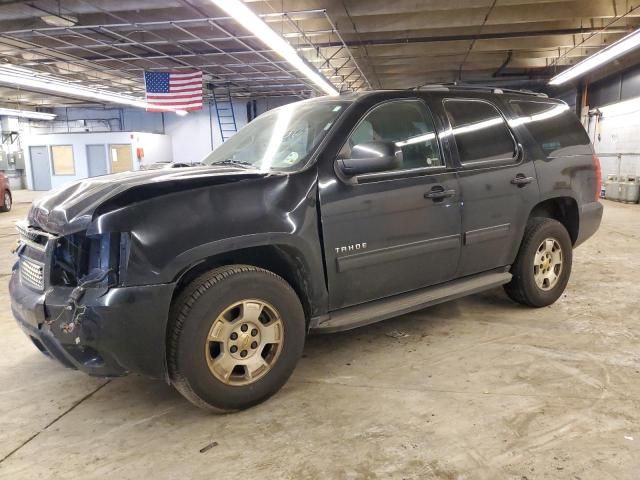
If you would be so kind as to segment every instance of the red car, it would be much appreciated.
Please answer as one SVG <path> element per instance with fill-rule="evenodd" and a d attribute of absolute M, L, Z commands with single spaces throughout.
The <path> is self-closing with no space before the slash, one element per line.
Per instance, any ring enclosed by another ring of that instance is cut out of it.
<path fill-rule="evenodd" d="M 12 202 L 12 196 L 9 185 L 9 180 L 7 176 L 4 172 L 0 172 L 0 212 L 7 212 L 11 210 Z"/>

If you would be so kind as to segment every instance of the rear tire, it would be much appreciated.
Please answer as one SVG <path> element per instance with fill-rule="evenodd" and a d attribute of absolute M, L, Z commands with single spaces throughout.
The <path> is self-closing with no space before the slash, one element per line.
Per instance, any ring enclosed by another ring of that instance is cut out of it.
<path fill-rule="evenodd" d="M 248 265 L 232 265 L 215 269 L 197 278 L 182 291 L 172 306 L 168 340 L 168 364 L 171 383 L 186 398 L 198 407 L 212 411 L 225 412 L 244 409 L 260 403 L 274 394 L 286 383 L 303 351 L 306 332 L 305 315 L 300 301 L 295 292 L 285 280 L 269 271 Z"/>
<path fill-rule="evenodd" d="M 512 300 L 527 306 L 539 308 L 553 304 L 563 293 L 569 280 L 572 264 L 572 242 L 566 229 L 560 222 L 549 218 L 533 217 L 528 221 L 520 249 L 511 270 L 513 277 L 510 283 L 504 287 L 507 294 Z"/>

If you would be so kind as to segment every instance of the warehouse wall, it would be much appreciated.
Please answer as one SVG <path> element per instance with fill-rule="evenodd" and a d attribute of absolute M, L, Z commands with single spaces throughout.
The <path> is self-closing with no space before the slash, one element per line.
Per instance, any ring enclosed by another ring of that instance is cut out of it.
<path fill-rule="evenodd" d="M 135 158 L 135 148 L 139 146 L 144 148 L 143 164 L 161 161 L 177 161 L 194 162 L 199 161 L 222 142 L 214 107 L 205 106 L 203 110 L 183 116 L 179 116 L 173 113 L 154 113 L 132 108 L 58 108 L 53 111 L 58 115 L 55 121 L 23 121 L 20 126 L 22 142 L 26 166 L 26 181 L 29 188 L 33 188 L 29 146 L 42 145 L 73 144 L 76 169 L 74 176 L 52 176 L 52 188 L 74 180 L 87 177 L 86 144 L 131 143 L 134 155 L 134 168 L 140 168 Z M 258 115 L 274 108 L 299 100 L 296 96 L 274 98 L 256 99 L 256 109 Z M 247 101 L 234 101 L 234 111 L 238 128 L 247 124 Z"/>
<path fill-rule="evenodd" d="M 590 108 L 595 108 L 638 97 L 640 97 L 640 65 L 637 65 L 593 83 L 588 87 L 588 103 Z"/>
<path fill-rule="evenodd" d="M 596 151 L 600 156 L 604 178 L 610 174 L 633 175 L 640 176 L 640 138 L 638 134 L 640 130 L 640 99 L 639 110 L 622 114 L 618 113 L 607 113 L 600 118 L 590 116 L 589 127 L 589 132 Z M 596 82 L 589 86 L 588 93 L 588 103 L 591 110 L 624 101 L 640 98 L 640 66 L 634 66 Z M 623 154 L 619 159 L 613 154 Z"/>
<path fill-rule="evenodd" d="M 214 110 L 211 114 L 207 105 L 202 111 L 191 112 L 186 116 L 182 117 L 169 113 L 165 114 L 165 131 L 172 139 L 174 160 L 184 162 L 196 162 L 201 160 L 217 145 L 221 142 Z M 234 111 L 239 126 L 246 124 L 246 114 L 243 105 L 234 104 Z"/>
<path fill-rule="evenodd" d="M 171 137 L 167 135 L 149 133 L 145 132 L 135 132 L 132 144 L 134 151 L 134 163 L 136 159 L 135 150 L 138 146 L 143 149 L 144 155 L 140 161 L 139 166 L 147 165 L 152 163 L 161 162 L 170 162 L 174 160 L 173 154 L 172 141 Z"/>
<path fill-rule="evenodd" d="M 215 113 L 215 108 L 206 105 L 202 110 L 190 113 L 183 117 L 170 113 L 165 114 L 165 132 L 172 138 L 173 148 L 173 157 L 175 161 L 196 162 L 202 159 L 216 147 L 223 143 Z M 289 97 L 277 97 L 279 98 L 257 100 L 257 111 L 258 115 L 274 108 L 290 103 L 300 99 Z M 238 129 L 246 125 L 247 121 L 246 101 L 237 101 L 233 106 Z"/>
<path fill-rule="evenodd" d="M 55 188 L 70 182 L 88 177 L 88 171 L 86 149 L 87 145 L 131 144 L 134 171 L 138 169 L 141 163 L 136 157 L 136 148 L 140 147 L 144 149 L 144 163 L 151 163 L 157 161 L 172 161 L 171 154 L 172 150 L 170 137 L 165 135 L 142 132 L 109 132 L 105 133 L 59 133 L 40 135 L 27 136 L 24 146 L 27 188 L 33 189 L 33 176 L 31 171 L 30 146 L 47 146 L 49 151 L 49 160 L 51 164 L 51 145 L 73 145 L 75 175 L 51 175 L 51 187 Z"/>
<path fill-rule="evenodd" d="M 173 113 L 153 113 L 133 108 L 56 108 L 53 113 L 58 115 L 55 121 L 47 122 L 31 122 L 25 127 L 30 135 L 36 134 L 65 133 L 134 131 L 153 133 L 165 133 L 172 137 L 173 159 L 188 162 L 200 160 L 214 148 L 222 143 L 215 110 L 206 103 L 202 110 L 183 116 L 179 116 Z M 295 96 L 257 99 L 257 114 L 300 99 Z M 234 111 L 238 128 L 247 124 L 247 101 L 234 101 Z"/>
<path fill-rule="evenodd" d="M 596 123 L 596 117 L 591 117 L 589 128 L 589 133 L 596 151 L 599 155 L 604 179 L 610 174 L 631 175 L 640 176 L 640 138 L 638 134 L 640 130 L 640 111 L 627 114 L 611 116 L 605 116 Z M 619 158 L 614 154 L 622 154 Z"/>
<path fill-rule="evenodd" d="M 54 121 L 40 122 L 30 122 L 30 130 L 31 134 L 64 133 L 132 131 L 139 131 L 153 133 L 164 133 L 163 119 L 161 114 L 148 112 L 141 109 L 129 108 L 102 108 L 98 107 L 86 108 L 56 108 L 52 110 L 57 116 Z"/>

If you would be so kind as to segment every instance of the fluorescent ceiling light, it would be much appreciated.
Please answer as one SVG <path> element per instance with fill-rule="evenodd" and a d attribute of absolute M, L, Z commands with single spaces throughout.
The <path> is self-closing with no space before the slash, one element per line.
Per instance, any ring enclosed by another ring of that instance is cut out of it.
<path fill-rule="evenodd" d="M 597 108 L 604 116 L 604 118 L 635 113 L 640 111 L 640 97 L 632 99 Z"/>
<path fill-rule="evenodd" d="M 405 141 L 394 142 L 397 147 L 402 147 L 419 143 L 421 143 L 436 139 L 435 138 L 435 133 L 428 133 L 426 134 L 410 138 Z"/>
<path fill-rule="evenodd" d="M 640 28 L 625 37 L 585 59 L 554 77 L 550 80 L 549 84 L 554 85 L 560 85 L 581 76 L 587 72 L 592 70 L 619 57 L 640 45 Z"/>
<path fill-rule="evenodd" d="M 334 86 L 312 68 L 302 59 L 291 45 L 273 30 L 258 16 L 240 0 L 212 0 L 215 4 L 233 18 L 247 30 L 254 35 L 288 62 L 325 93 L 329 95 L 338 95 L 339 93 Z"/>
<path fill-rule="evenodd" d="M 188 113 L 188 111 L 184 110 L 176 110 L 175 113 L 179 116 L 186 116 Z"/>
<path fill-rule="evenodd" d="M 133 96 L 103 91 L 98 89 L 79 85 L 63 79 L 41 75 L 36 71 L 10 65 L 2 65 L 0 68 L 0 84 L 6 85 L 19 88 L 34 89 L 38 91 L 44 91 L 74 98 L 81 98 L 101 102 L 121 104 L 141 108 L 147 108 L 147 102 L 141 99 Z"/>
<path fill-rule="evenodd" d="M 460 126 L 450 129 L 446 132 L 447 134 L 451 133 L 457 135 L 465 133 L 473 132 L 486 129 L 492 126 L 499 125 L 503 123 L 504 121 L 502 117 L 489 118 L 490 119 L 470 124 Z"/>
<path fill-rule="evenodd" d="M 64 15 L 50 15 L 41 17 L 41 20 L 45 23 L 57 27 L 68 27 L 76 25 L 78 22 L 78 18 L 73 16 Z"/>
<path fill-rule="evenodd" d="M 534 122 L 546 120 L 557 116 L 570 109 L 569 105 L 562 103 L 564 104 L 559 104 L 548 110 L 544 112 L 530 116 L 522 116 L 515 119 L 509 121 L 509 126 L 515 127 L 519 125 L 526 124 Z"/>
<path fill-rule="evenodd" d="M 281 108 L 278 113 L 276 121 L 270 136 L 270 140 L 266 150 L 261 161 L 261 169 L 267 171 L 270 169 L 276 154 L 282 146 L 294 109 L 291 104 Z"/>
<path fill-rule="evenodd" d="M 53 120 L 57 116 L 56 114 L 39 112 L 25 110 L 21 110 L 5 108 L 0 108 L 0 115 L 3 115 L 15 117 L 28 118 L 42 120 Z"/>
<path fill-rule="evenodd" d="M 4 70 L 5 68 L 10 70 L 13 72 L 22 73 L 28 75 L 34 75 L 35 72 L 33 70 L 15 65 L 11 64 L 6 64 L 1 66 Z"/>

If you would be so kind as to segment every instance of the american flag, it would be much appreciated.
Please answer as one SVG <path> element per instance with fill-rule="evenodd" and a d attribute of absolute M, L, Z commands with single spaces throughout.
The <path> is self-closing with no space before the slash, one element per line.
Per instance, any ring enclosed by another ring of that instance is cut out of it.
<path fill-rule="evenodd" d="M 183 110 L 188 111 L 200 110 L 203 104 L 202 75 L 202 71 L 192 70 L 187 71 L 155 72 L 151 72 L 145 71 L 144 76 L 145 80 L 146 100 L 148 104 L 147 111 L 158 112 Z"/>

